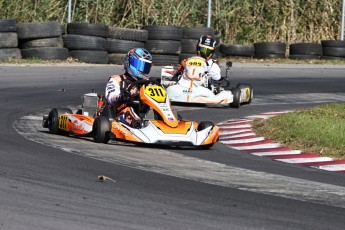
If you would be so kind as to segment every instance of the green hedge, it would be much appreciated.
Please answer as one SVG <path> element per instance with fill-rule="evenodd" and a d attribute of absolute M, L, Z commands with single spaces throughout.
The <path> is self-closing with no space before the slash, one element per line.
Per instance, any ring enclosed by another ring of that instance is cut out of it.
<path fill-rule="evenodd" d="M 342 0 L 238 0 L 212 0 L 212 12 L 211 25 L 222 38 L 222 42 L 229 43 L 249 44 L 262 41 L 279 41 L 288 43 L 305 42 L 319 42 L 323 40 L 340 39 Z M 73 22 L 103 23 L 107 25 L 141 29 L 143 25 L 170 25 L 194 27 L 199 26 L 206 26 L 208 4 L 208 0 L 87 0 L 73 0 L 72 13 Z M 0 18 L 15 18 L 19 22 L 25 22 L 58 21 L 66 24 L 68 0 L 0 0 Z"/>

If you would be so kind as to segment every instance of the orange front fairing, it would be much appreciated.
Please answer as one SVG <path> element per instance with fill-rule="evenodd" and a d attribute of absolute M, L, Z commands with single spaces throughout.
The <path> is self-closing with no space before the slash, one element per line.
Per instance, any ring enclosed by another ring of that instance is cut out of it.
<path fill-rule="evenodd" d="M 116 138 L 129 141 L 138 142 L 142 142 L 142 140 L 141 140 L 134 135 L 120 122 L 113 121 L 112 124 L 111 132 L 116 136 Z"/>
<path fill-rule="evenodd" d="M 206 145 L 211 144 L 217 142 L 217 141 L 219 137 L 219 128 L 218 126 L 214 126 L 210 131 L 209 135 L 208 136 L 203 142 L 201 145 Z"/>
<path fill-rule="evenodd" d="M 147 86 L 142 86 L 140 89 L 140 97 L 143 102 L 147 105 L 149 106 L 158 113 L 159 113 L 166 124 L 171 127 L 177 127 L 178 125 L 178 121 L 171 109 L 170 99 L 169 101 L 165 90 L 162 86 L 154 85 L 149 85 Z"/>
<path fill-rule="evenodd" d="M 177 127 L 172 127 L 168 126 L 162 121 L 157 120 L 153 120 L 152 123 L 164 133 L 167 134 L 186 134 L 190 129 L 192 125 L 192 122 L 188 121 L 183 121 L 179 122 Z"/>
<path fill-rule="evenodd" d="M 69 132 L 72 133 L 80 135 L 84 135 L 88 134 L 92 131 L 93 121 L 94 123 L 94 118 L 88 116 L 77 114 L 64 114 L 59 117 L 59 129 L 61 129 Z"/>

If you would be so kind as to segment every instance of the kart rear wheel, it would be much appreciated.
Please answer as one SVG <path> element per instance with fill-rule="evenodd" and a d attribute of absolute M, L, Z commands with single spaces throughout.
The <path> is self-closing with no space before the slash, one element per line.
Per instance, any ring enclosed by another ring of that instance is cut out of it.
<path fill-rule="evenodd" d="M 47 121 L 48 128 L 50 133 L 55 134 L 69 134 L 65 131 L 61 130 L 58 128 L 59 122 L 59 116 L 66 113 L 72 114 L 72 110 L 68 108 L 53 108 L 49 113 Z"/>
<path fill-rule="evenodd" d="M 241 92 L 240 88 L 232 88 L 231 91 L 233 95 L 233 101 L 234 102 L 230 103 L 230 107 L 235 108 L 239 108 L 240 106 L 241 96 Z"/>
<path fill-rule="evenodd" d="M 198 126 L 197 130 L 200 131 L 205 129 L 209 127 L 213 127 L 214 125 L 214 123 L 210 121 L 201 121 Z M 199 149 L 207 149 L 211 148 L 214 144 L 213 142 L 212 144 L 204 145 L 199 146 Z"/>
<path fill-rule="evenodd" d="M 110 139 L 111 123 L 108 118 L 104 116 L 101 116 L 96 118 L 93 124 L 93 128 L 92 133 L 93 138 L 96 143 L 103 143 L 107 144 Z"/>
<path fill-rule="evenodd" d="M 249 87 L 249 96 L 247 97 L 247 101 L 246 101 L 241 104 L 250 104 L 252 102 L 253 96 L 253 89 L 251 85 L 252 84 L 246 83 L 238 83 L 236 87 L 240 89 L 248 89 Z"/>

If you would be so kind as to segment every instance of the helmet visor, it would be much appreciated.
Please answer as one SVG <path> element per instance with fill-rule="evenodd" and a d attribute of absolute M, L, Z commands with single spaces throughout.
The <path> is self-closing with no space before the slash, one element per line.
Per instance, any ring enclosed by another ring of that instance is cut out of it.
<path fill-rule="evenodd" d="M 207 57 L 209 57 L 213 55 L 214 51 L 214 49 L 211 49 L 207 47 L 199 46 L 199 50 L 200 54 L 202 54 L 206 56 Z"/>
<path fill-rule="evenodd" d="M 139 59 L 135 58 L 131 56 L 129 58 L 129 64 L 139 71 L 144 74 L 148 74 L 150 73 L 151 65 L 152 62 L 147 60 Z"/>

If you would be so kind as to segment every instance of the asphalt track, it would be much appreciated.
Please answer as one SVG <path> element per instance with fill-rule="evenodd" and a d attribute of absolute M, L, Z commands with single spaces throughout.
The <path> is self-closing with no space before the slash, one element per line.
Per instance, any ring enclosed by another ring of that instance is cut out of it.
<path fill-rule="evenodd" d="M 345 187 L 345 178 L 344 174 L 293 165 L 247 154 L 218 143 L 210 150 L 202 151 L 189 148 L 152 148 L 114 142 L 107 145 L 97 144 L 86 138 L 70 138 L 51 135 L 40 126 L 40 116 L 53 107 L 77 107 L 80 103 L 81 95 L 94 89 L 98 92 L 102 92 L 107 79 L 115 70 L 114 66 L 30 66 L 0 66 L 0 126 L 0 229 L 228 229 L 344 229 Z M 345 101 L 345 85 L 344 66 L 240 64 L 235 62 L 232 72 L 232 83 L 249 82 L 255 87 L 253 104 L 236 109 L 206 108 L 176 108 L 186 118 L 197 120 L 212 120 L 216 123 L 260 113 L 304 108 L 324 103 Z M 101 175 L 108 179 L 101 183 L 97 178 Z M 155 67 L 152 76 L 158 76 L 159 68 Z"/>

